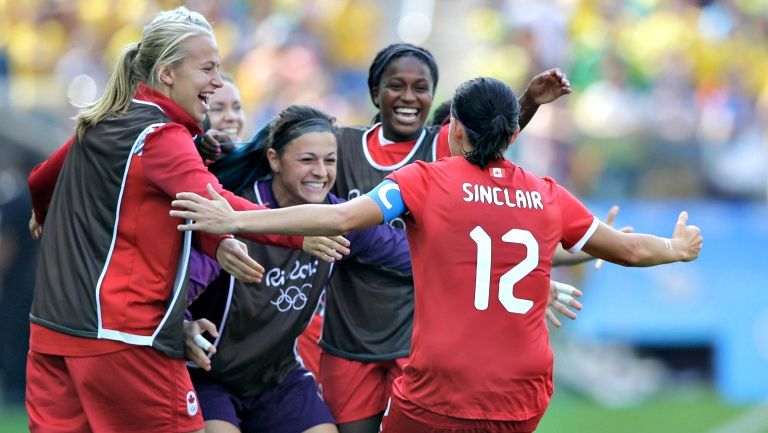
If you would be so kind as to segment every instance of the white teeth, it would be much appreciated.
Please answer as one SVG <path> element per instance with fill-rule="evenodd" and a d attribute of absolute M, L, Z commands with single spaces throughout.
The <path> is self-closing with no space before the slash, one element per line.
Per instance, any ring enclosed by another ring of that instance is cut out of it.
<path fill-rule="evenodd" d="M 235 128 L 228 128 L 221 131 L 223 132 L 227 135 L 232 136 L 237 135 L 237 129 Z"/>
<path fill-rule="evenodd" d="M 310 188 L 315 189 L 322 189 L 325 183 L 323 182 L 304 182 L 304 185 Z"/>
<path fill-rule="evenodd" d="M 418 110 L 414 108 L 396 108 L 394 111 L 399 114 L 409 114 L 414 115 L 418 113 Z"/>

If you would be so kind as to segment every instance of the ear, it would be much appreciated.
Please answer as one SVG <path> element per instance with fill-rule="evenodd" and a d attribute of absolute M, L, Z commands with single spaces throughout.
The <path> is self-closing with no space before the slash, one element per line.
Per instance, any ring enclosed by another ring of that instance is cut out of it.
<path fill-rule="evenodd" d="M 510 138 L 509 145 L 510 143 L 510 145 L 514 143 L 518 137 L 521 130 L 519 125 L 517 125 L 515 131 Z"/>
<path fill-rule="evenodd" d="M 159 81 L 167 86 L 172 86 L 174 82 L 175 74 L 173 69 L 168 65 L 164 65 L 158 72 Z"/>
<path fill-rule="evenodd" d="M 451 131 L 453 138 L 456 143 L 460 143 L 464 141 L 466 134 L 463 124 L 454 117 L 450 115 Z"/>
<path fill-rule="evenodd" d="M 376 108 L 380 108 L 378 101 L 379 93 L 379 88 L 378 86 L 371 88 L 371 93 L 372 101 Z"/>
<path fill-rule="evenodd" d="M 270 169 L 271 169 L 273 173 L 280 173 L 280 164 L 279 157 L 277 153 L 274 149 L 270 148 L 267 151 L 266 155 L 270 165 Z"/>

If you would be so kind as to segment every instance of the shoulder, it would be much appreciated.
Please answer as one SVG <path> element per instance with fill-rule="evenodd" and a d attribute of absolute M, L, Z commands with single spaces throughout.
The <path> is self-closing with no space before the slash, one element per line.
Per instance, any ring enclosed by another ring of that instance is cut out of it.
<path fill-rule="evenodd" d="M 188 129 L 180 124 L 172 122 L 167 122 L 154 127 L 149 133 L 148 138 L 152 138 L 156 139 L 161 137 L 164 139 L 192 140 L 192 136 Z"/>
<path fill-rule="evenodd" d="M 337 135 L 341 141 L 342 138 L 347 139 L 357 137 L 362 137 L 364 133 L 373 127 L 367 126 L 344 126 L 337 129 Z"/>

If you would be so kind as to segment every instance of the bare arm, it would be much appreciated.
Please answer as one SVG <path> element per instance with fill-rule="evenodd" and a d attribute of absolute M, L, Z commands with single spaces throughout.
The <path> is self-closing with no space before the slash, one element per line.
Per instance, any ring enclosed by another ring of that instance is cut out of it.
<path fill-rule="evenodd" d="M 518 123 L 523 130 L 533 117 L 540 105 L 552 102 L 562 96 L 572 92 L 569 81 L 564 73 L 558 68 L 554 68 L 543 72 L 535 76 L 529 83 L 526 89 L 519 98 L 519 102 L 521 108 Z"/>
<path fill-rule="evenodd" d="M 234 211 L 227 201 L 212 188 L 209 184 L 208 191 L 213 199 L 207 199 L 194 193 L 179 193 L 171 205 L 175 208 L 184 210 L 173 210 L 169 213 L 172 217 L 189 218 L 194 221 L 189 224 L 181 224 L 177 227 L 182 231 L 204 231 L 214 233 L 270 233 L 279 234 L 336 235 L 378 224 L 383 221 L 383 215 L 378 205 L 370 197 L 362 196 L 341 204 L 331 205 L 308 204 L 270 210 L 248 211 Z"/>
<path fill-rule="evenodd" d="M 595 259 L 596 258 L 582 251 L 575 253 L 571 253 L 567 251 L 560 245 L 558 245 L 553 257 L 553 266 L 570 266 L 583 263 L 590 260 Z M 605 224 L 612 227 L 619 210 L 619 206 L 614 204 L 609 211 L 605 220 Z M 619 231 L 626 233 L 631 233 L 634 229 L 630 226 L 619 228 Z M 598 260 L 595 265 L 595 270 L 599 269 L 602 263 L 602 260 Z"/>
<path fill-rule="evenodd" d="M 596 231 L 583 247 L 584 252 L 598 258 L 625 266 L 641 267 L 681 261 L 690 261 L 696 259 L 703 244 L 703 239 L 697 226 L 687 225 L 688 213 L 684 211 L 680 213 L 671 239 L 640 233 L 622 233 L 601 222 Z"/>

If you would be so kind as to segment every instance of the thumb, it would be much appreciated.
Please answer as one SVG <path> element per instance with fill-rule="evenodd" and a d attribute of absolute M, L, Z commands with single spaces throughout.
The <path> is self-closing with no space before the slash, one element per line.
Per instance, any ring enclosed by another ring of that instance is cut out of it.
<path fill-rule="evenodd" d="M 211 198 L 211 199 L 216 200 L 225 200 L 215 189 L 212 185 L 213 184 L 208 183 L 207 186 L 208 191 Z"/>
<path fill-rule="evenodd" d="M 676 223 L 673 236 L 678 237 L 676 236 L 682 235 L 685 229 L 687 222 L 688 219 L 688 215 L 686 211 L 682 211 L 679 215 L 678 219 Z"/>
<path fill-rule="evenodd" d="M 202 331 L 208 332 L 211 336 L 216 337 L 218 337 L 218 333 L 217 330 L 216 325 L 207 319 L 200 319 L 197 321 L 202 333 Z"/>
<path fill-rule="evenodd" d="M 610 209 L 607 215 L 605 223 L 610 226 L 613 226 L 616 217 L 619 211 L 619 206 L 617 205 L 613 205 Z"/>

